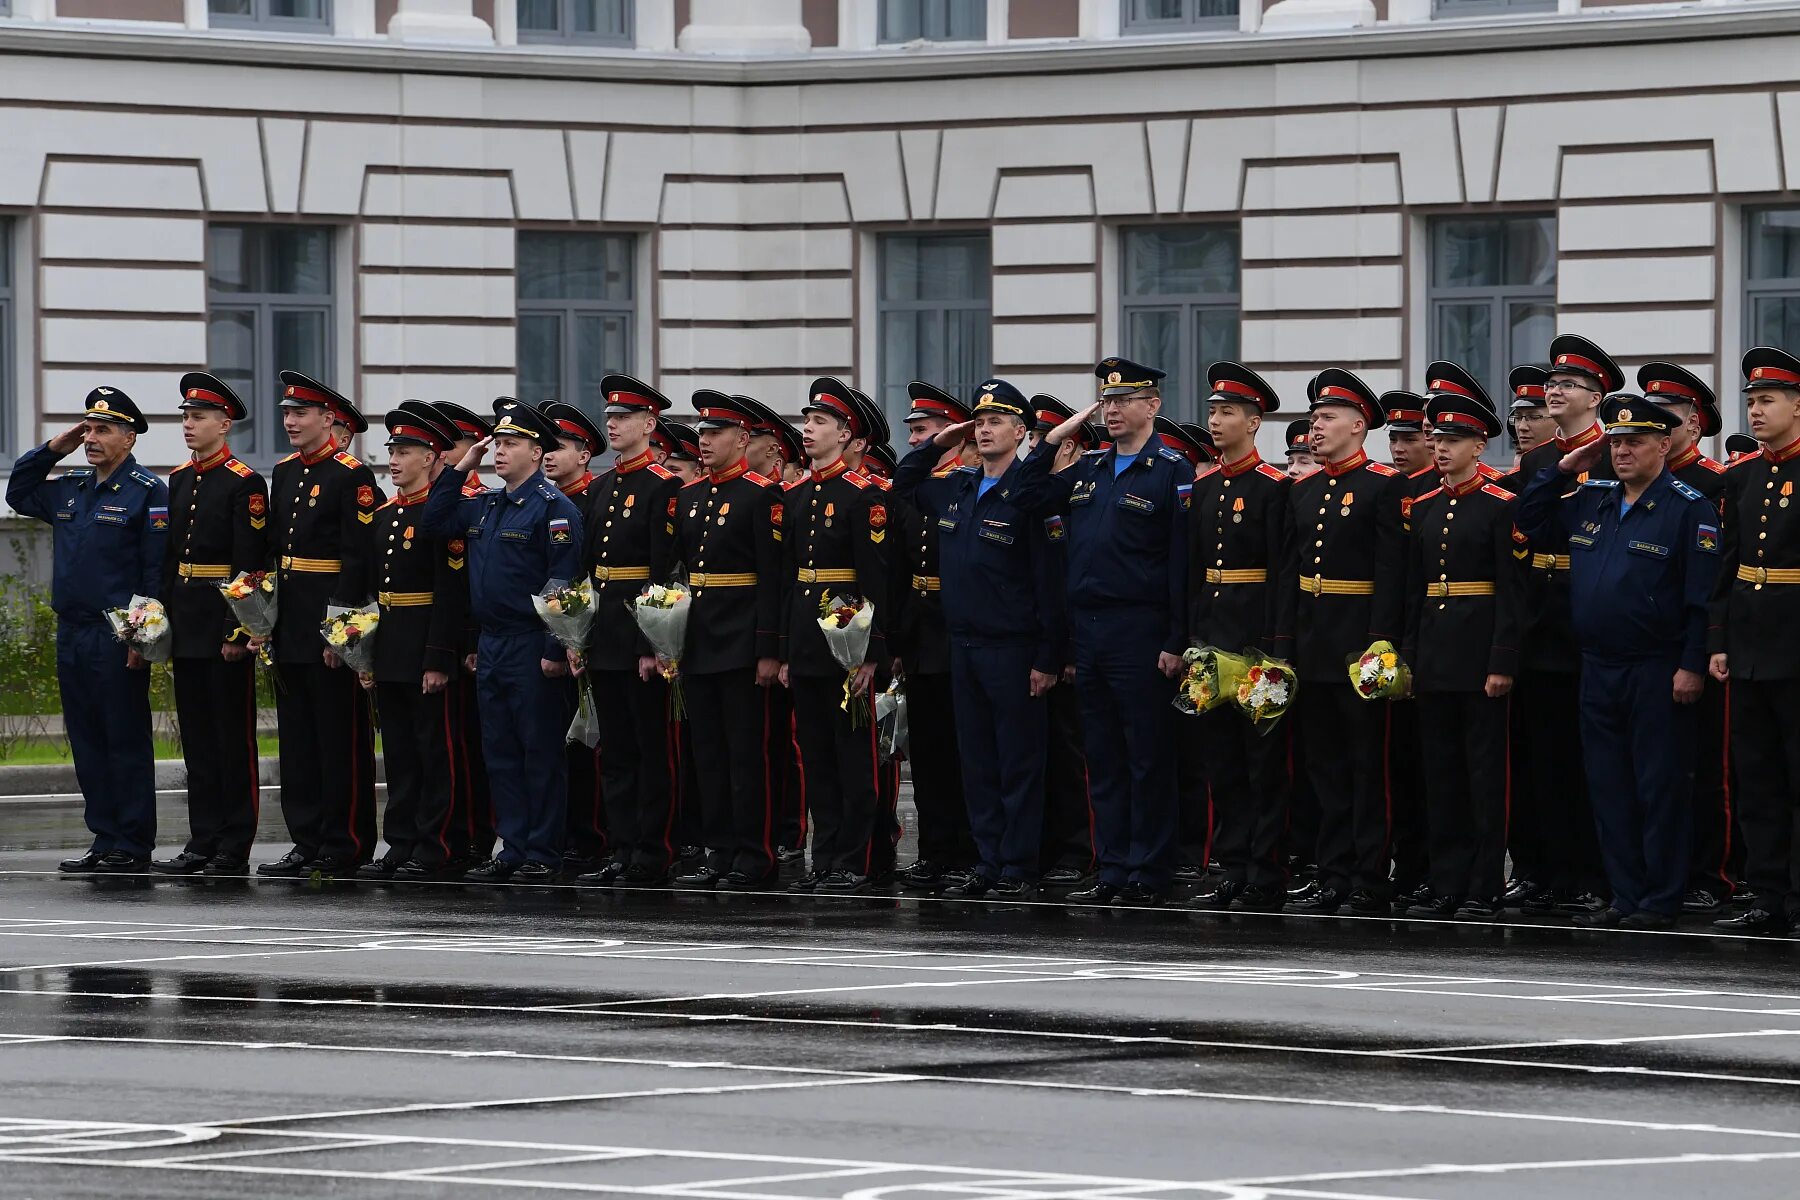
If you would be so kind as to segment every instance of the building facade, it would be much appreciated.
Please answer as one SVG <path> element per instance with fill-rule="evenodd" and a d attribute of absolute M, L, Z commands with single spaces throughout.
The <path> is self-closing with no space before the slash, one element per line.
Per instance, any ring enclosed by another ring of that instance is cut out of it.
<path fill-rule="evenodd" d="M 178 375 L 204 364 L 235 382 L 255 410 L 233 447 L 259 465 L 283 454 L 274 372 L 290 366 L 334 382 L 376 416 L 408 396 L 482 406 L 499 393 L 597 406 L 599 377 L 619 369 L 654 381 L 679 404 L 701 386 L 748 393 L 794 414 L 816 374 L 851 378 L 898 413 L 912 377 L 964 390 L 992 373 L 1079 404 L 1093 395 L 1092 362 L 1117 352 L 1168 368 L 1174 413 L 1194 419 L 1207 361 L 1234 356 L 1264 372 L 1298 412 L 1307 376 L 1328 364 L 1353 367 L 1378 388 L 1421 385 L 1428 360 L 1452 357 L 1501 390 L 1510 363 L 1540 359 L 1557 328 L 1590 335 L 1627 367 L 1670 358 L 1735 394 L 1737 355 L 1759 341 L 1800 349 L 1800 51 L 1800 4 L 1791 0 L 1385 0 L 7 0 L 0 6 L 0 460 L 76 420 L 96 383 L 122 387 L 154 415 L 139 458 L 162 469 L 185 458 L 175 408 Z M 1726 432 L 1743 423 L 1728 397 Z"/>

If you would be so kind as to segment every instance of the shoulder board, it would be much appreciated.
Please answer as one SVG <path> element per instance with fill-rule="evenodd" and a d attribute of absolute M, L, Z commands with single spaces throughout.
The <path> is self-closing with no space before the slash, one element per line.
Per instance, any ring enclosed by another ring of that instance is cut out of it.
<path fill-rule="evenodd" d="M 1506 501 L 1514 500 L 1514 494 L 1510 491 L 1492 483 L 1485 483 L 1480 490 L 1484 494 Z"/>
<path fill-rule="evenodd" d="M 170 469 L 172 478 L 177 473 L 192 468 L 192 460 L 190 460 L 176 465 Z"/>
<path fill-rule="evenodd" d="M 710 481 L 703 475 L 693 480 L 684 482 L 680 485 L 682 490 L 694 487 L 700 484 L 709 482 Z"/>
<path fill-rule="evenodd" d="M 1411 506 L 1415 506 L 1440 494 L 1443 490 L 1442 485 L 1411 499 Z"/>
<path fill-rule="evenodd" d="M 334 456 L 336 461 L 342 465 L 349 468 L 354 469 L 364 465 L 352 455 L 347 452 L 340 452 Z"/>
<path fill-rule="evenodd" d="M 661 465 L 656 463 L 651 463 L 646 465 L 646 469 L 650 471 L 657 479 L 665 479 L 678 478 L 674 473 Z"/>
<path fill-rule="evenodd" d="M 931 474 L 931 478 L 943 478 L 963 468 L 962 464 L 958 463 L 952 463 L 934 470 Z"/>
<path fill-rule="evenodd" d="M 1678 479 L 1671 477 L 1671 483 L 1674 490 L 1680 495 L 1690 500 L 1702 500 L 1706 499 L 1698 490 Z"/>
<path fill-rule="evenodd" d="M 253 469 L 235 458 L 231 458 L 224 464 L 228 470 L 242 478 L 251 478 L 254 474 Z"/>
<path fill-rule="evenodd" d="M 1724 465 L 1706 456 L 1703 455 L 1695 461 L 1701 466 L 1713 473 L 1722 475 L 1726 469 Z"/>
<path fill-rule="evenodd" d="M 1105 449 L 1096 449 L 1083 452 L 1083 457 L 1095 457 L 1103 455 L 1109 452 Z"/>
<path fill-rule="evenodd" d="M 1185 455 L 1165 445 L 1158 448 L 1158 452 L 1161 457 L 1172 462 L 1183 463 L 1188 461 Z"/>
<path fill-rule="evenodd" d="M 1398 477 L 1401 472 L 1387 464 L 1371 460 L 1365 465 L 1372 473 L 1386 477 Z"/>
<path fill-rule="evenodd" d="M 1506 473 L 1485 462 L 1478 462 L 1476 467 L 1477 473 L 1486 479 L 1496 481 L 1504 478 Z"/>
<path fill-rule="evenodd" d="M 1216 463 L 1212 463 L 1197 472 L 1195 478 L 1196 482 L 1209 476 L 1219 471 L 1220 467 Z"/>
<path fill-rule="evenodd" d="M 1756 451 L 1748 454 L 1725 467 L 1728 471 L 1735 468 L 1744 466 L 1749 463 L 1762 461 L 1765 455 L 1760 448 Z"/>
<path fill-rule="evenodd" d="M 808 481 L 804 476 L 798 479 L 783 482 L 780 486 L 784 492 L 791 491 L 799 487 Z"/>
<path fill-rule="evenodd" d="M 278 460 L 277 465 L 283 464 L 298 459 L 301 455 L 297 452 L 293 452 Z"/>
<path fill-rule="evenodd" d="M 872 480 L 859 472 L 846 472 L 840 477 L 859 489 L 866 490 L 872 486 Z"/>
<path fill-rule="evenodd" d="M 1291 478 L 1283 471 L 1266 462 L 1259 463 L 1255 469 L 1257 473 L 1267 478 L 1285 482 Z"/>
<path fill-rule="evenodd" d="M 980 468 L 967 465 L 960 465 L 951 473 L 955 474 L 958 473 L 970 475 L 976 475 L 980 473 Z"/>
<path fill-rule="evenodd" d="M 774 481 L 754 471 L 747 471 L 744 477 L 757 486 L 766 487 L 773 485 Z"/>
<path fill-rule="evenodd" d="M 154 488 L 160 482 L 154 474 L 134 468 L 130 474 L 133 480 L 148 488 Z"/>
<path fill-rule="evenodd" d="M 1432 473 L 1436 470 L 1435 466 L 1428 466 L 1407 474 L 1407 479 L 1417 479 Z"/>
<path fill-rule="evenodd" d="M 81 478 L 92 476 L 95 472 L 93 467 L 82 467 L 74 468 L 62 473 L 61 478 Z"/>
<path fill-rule="evenodd" d="M 397 503 L 398 496 L 389 498 L 376 508 L 375 512 L 380 512 L 386 508 L 393 506 Z"/>
<path fill-rule="evenodd" d="M 546 481 L 538 483 L 538 492 L 544 499 L 553 501 L 562 496 L 560 490 L 554 485 Z"/>
<path fill-rule="evenodd" d="M 1580 485 L 1585 487 L 1608 488 L 1614 488 L 1619 486 L 1619 482 L 1614 479 L 1589 478 Z"/>

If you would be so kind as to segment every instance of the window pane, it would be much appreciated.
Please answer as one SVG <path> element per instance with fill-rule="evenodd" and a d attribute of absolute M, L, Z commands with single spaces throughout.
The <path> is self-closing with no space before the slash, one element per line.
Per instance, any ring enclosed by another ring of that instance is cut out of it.
<path fill-rule="evenodd" d="M 573 31 L 578 35 L 608 37 L 623 37 L 627 34 L 625 12 L 626 0 L 573 0 Z"/>
<path fill-rule="evenodd" d="M 249 17 L 253 16 L 253 0 L 209 0 L 209 13 L 215 16 L 232 16 Z"/>
<path fill-rule="evenodd" d="M 905 42 L 922 37 L 922 16 L 923 0 L 880 0 L 880 28 L 879 39 L 884 42 Z"/>
<path fill-rule="evenodd" d="M 1756 345 L 1787 346 L 1800 342 L 1800 297 L 1786 296 L 1754 297 L 1752 319 L 1752 340 Z"/>
<path fill-rule="evenodd" d="M 272 313 L 272 338 L 273 360 L 277 369 L 295 370 L 321 380 L 330 378 L 327 349 L 328 314 L 324 310 L 311 309 L 307 310 L 277 310 Z"/>
<path fill-rule="evenodd" d="M 1555 227 L 1553 217 L 1528 217 L 1499 220 L 1444 219 L 1433 223 L 1432 284 L 1441 287 L 1549 286 L 1555 280 Z"/>
<path fill-rule="evenodd" d="M 985 300 L 990 293 L 988 238 L 978 237 L 890 237 L 883 240 L 881 294 L 884 301 Z"/>
<path fill-rule="evenodd" d="M 559 0 L 518 0 L 517 29 L 553 32 L 559 30 Z"/>
<path fill-rule="evenodd" d="M 559 394 L 561 386 L 562 342 L 562 318 L 555 314 L 536 314 L 520 313 L 517 326 L 517 387 L 519 396 L 534 403 Z"/>
<path fill-rule="evenodd" d="M 329 231 L 322 229 L 281 229 L 267 231 L 266 237 L 269 266 L 264 290 L 274 293 L 292 295 L 326 295 L 330 293 Z"/>
<path fill-rule="evenodd" d="M 233 310 L 214 307 L 209 316 L 207 346 L 207 360 L 210 370 L 235 390 L 247 407 L 247 418 L 234 426 L 233 440 L 237 442 L 242 454 L 258 448 L 257 441 L 262 434 L 255 424 L 258 414 L 268 410 L 268 397 L 259 393 L 254 377 L 256 358 L 256 310 Z"/>
<path fill-rule="evenodd" d="M 231 293 L 259 291 L 262 274 L 260 256 L 248 230 L 242 227 L 214 225 L 208 229 L 208 286 L 210 291 Z"/>
<path fill-rule="evenodd" d="M 1554 217 L 1513 219 L 1505 222 L 1505 247 L 1501 283 L 1510 286 L 1550 285 L 1554 283 L 1556 265 Z"/>
<path fill-rule="evenodd" d="M 940 31 L 930 31 L 929 35 L 952 40 L 978 40 L 986 38 L 986 0 L 945 0 L 947 8 L 947 25 Z"/>
<path fill-rule="evenodd" d="M 516 269 L 520 299 L 555 299 L 629 302 L 632 298 L 632 243 L 629 237 L 526 232 L 519 234 Z"/>
<path fill-rule="evenodd" d="M 1433 356 L 1464 365 L 1479 378 L 1489 370 L 1494 356 L 1491 304 L 1484 302 L 1468 304 L 1441 303 L 1435 307 Z"/>
<path fill-rule="evenodd" d="M 1239 240 L 1237 230 L 1217 226 L 1126 231 L 1126 294 L 1134 295 L 1236 294 L 1239 286 Z"/>
<path fill-rule="evenodd" d="M 604 405 L 601 400 L 600 381 L 609 373 L 626 370 L 629 363 L 629 322 L 625 316 L 581 315 L 575 319 L 575 375 L 572 393 L 566 390 L 559 398 L 576 406 L 599 422 L 604 422 Z"/>
<path fill-rule="evenodd" d="M 1183 17 L 1183 0 L 1131 0 L 1128 20 L 1135 22 L 1140 21 L 1180 21 Z"/>
<path fill-rule="evenodd" d="M 1800 210 L 1767 210 L 1754 213 L 1750 235 L 1750 278 L 1758 280 L 1800 277 Z"/>
<path fill-rule="evenodd" d="M 1181 310 L 1176 307 L 1151 309 L 1137 308 L 1127 310 L 1125 317 L 1125 356 L 1132 361 L 1164 370 L 1167 374 L 1162 386 L 1165 396 L 1178 397 L 1185 395 L 1180 368 L 1180 344 Z"/>
<path fill-rule="evenodd" d="M 324 22 L 326 18 L 325 5 L 327 0 L 268 0 L 268 13 L 271 18 Z"/>
<path fill-rule="evenodd" d="M 1222 360 L 1236 360 L 1239 352 L 1240 320 L 1237 310 L 1219 307 L 1197 309 L 1195 316 L 1195 353 L 1193 360 L 1195 371 L 1200 375 L 1214 362 Z M 1202 379 L 1196 379 L 1195 394 L 1204 386 Z"/>
<path fill-rule="evenodd" d="M 1511 366 L 1526 363 L 1547 363 L 1549 354 L 1549 346 L 1556 333 L 1556 312 L 1554 304 L 1548 301 L 1514 302 L 1508 306 L 1509 339 L 1507 362 L 1493 364 L 1493 371 L 1510 371 Z M 1467 366 L 1497 402 L 1506 392 L 1505 378 L 1484 378 L 1484 365 L 1468 359 Z"/>
<path fill-rule="evenodd" d="M 929 364 L 939 369 L 935 378 L 942 387 L 957 395 L 968 397 L 991 372 L 991 316 L 986 310 L 958 310 L 947 314 L 945 358 L 942 364 Z"/>

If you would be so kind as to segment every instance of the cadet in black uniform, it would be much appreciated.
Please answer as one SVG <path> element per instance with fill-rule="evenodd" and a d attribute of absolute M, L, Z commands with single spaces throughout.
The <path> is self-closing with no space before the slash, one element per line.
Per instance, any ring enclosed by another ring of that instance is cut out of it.
<path fill-rule="evenodd" d="M 1409 915 L 1487 921 L 1498 914 L 1504 888 L 1510 774 L 1508 770 L 1508 707 L 1526 615 L 1529 548 L 1512 527 L 1512 494 L 1486 480 L 1479 469 L 1481 453 L 1503 429 L 1484 391 L 1467 374 L 1433 371 L 1427 413 L 1441 485 L 1411 505 L 1406 639 L 1401 652 L 1412 668 L 1421 743 L 1432 767 L 1425 775 L 1429 891 L 1416 897 Z"/>
<path fill-rule="evenodd" d="M 1743 356 L 1748 423 L 1762 450 L 1739 460 L 1727 470 L 1719 576 L 1712 604 L 1709 639 L 1711 677 L 1731 684 L 1730 739 L 1746 853 L 1747 881 L 1756 899 L 1744 911 L 1715 924 L 1737 932 L 1775 934 L 1788 932 L 1795 917 L 1800 844 L 1793 835 L 1800 809 L 1800 613 L 1800 443 L 1800 359 L 1773 347 L 1756 347 Z"/>
<path fill-rule="evenodd" d="M 1518 788 L 1509 807 L 1508 852 L 1513 870 L 1503 898 L 1506 905 L 1515 905 L 1535 895 L 1541 886 L 1535 881 L 1546 878 L 1548 855 L 1546 832 Z M 1541 366 L 1524 364 L 1514 367 L 1508 376 L 1511 399 L 1509 418 L 1512 442 L 1522 456 L 1553 434 L 1545 399 L 1545 382 L 1549 373 Z M 1513 776 L 1530 786 L 1522 764 L 1531 744 L 1533 715 L 1515 701 L 1509 718 Z M 1534 569 L 1528 580 L 1528 612 L 1536 613 L 1544 573 Z M 1517 482 L 1516 467 L 1496 482 L 1508 490 Z M 1515 696 L 1521 687 L 1515 682 Z"/>
<path fill-rule="evenodd" d="M 1420 736 L 1419 704 L 1410 696 L 1389 703 L 1389 735 L 1387 754 L 1393 894 L 1409 899 L 1426 883 L 1428 859 L 1423 751 Z M 1439 487 L 1440 479 L 1426 422 L 1425 398 L 1411 391 L 1393 390 L 1380 395 L 1388 436 L 1391 465 L 1407 477 L 1401 511 L 1405 517 L 1416 499 Z M 1444 364 L 1434 363 L 1427 370 L 1428 376 Z"/>
<path fill-rule="evenodd" d="M 189 372 L 180 381 L 182 428 L 192 458 L 171 472 L 169 541 L 161 590 L 170 623 L 174 693 L 186 768 L 190 836 L 181 854 L 151 864 L 161 874 L 245 875 L 257 828 L 260 795 L 255 721 L 257 708 L 254 666 L 249 640 L 219 593 L 219 586 L 237 574 L 262 570 L 267 560 L 268 493 L 262 476 L 234 457 L 226 440 L 233 423 L 247 415 L 242 401 L 225 383 L 207 372 Z"/>
<path fill-rule="evenodd" d="M 417 401 L 406 401 L 384 417 L 394 497 L 378 508 L 368 536 L 380 615 L 370 685 L 377 691 L 388 795 L 382 825 L 389 851 L 359 869 L 359 878 L 421 880 L 466 865 L 468 815 L 455 809 L 458 792 L 451 784 L 457 756 L 452 740 L 459 703 L 459 651 L 469 613 L 466 574 L 466 540 L 460 530 L 448 537 L 423 531 L 423 508 L 457 432 L 434 408 Z"/>
<path fill-rule="evenodd" d="M 310 873 L 351 874 L 374 854 L 375 829 L 373 730 L 369 704 L 355 677 L 324 643 L 320 629 L 328 605 L 359 607 L 373 599 L 367 549 L 369 527 L 383 498 L 372 471 L 333 441 L 333 421 L 344 421 L 361 434 L 368 422 L 346 397 L 298 372 L 281 371 L 283 422 L 296 451 L 276 464 L 270 489 L 272 566 L 278 573 L 278 617 L 272 641 L 278 677 L 277 708 L 280 736 L 281 806 L 294 846 L 285 856 L 257 867 L 259 875 L 289 877 Z"/>
<path fill-rule="evenodd" d="M 804 866 L 807 834 L 806 805 L 795 740 L 791 690 L 777 686 L 763 689 L 771 798 L 776 814 L 776 857 L 780 867 Z M 806 461 L 805 449 L 797 431 L 787 422 L 777 417 L 753 430 L 747 461 L 751 469 L 779 485 L 796 478 L 797 465 Z M 777 519 L 783 510 L 778 496 L 772 511 Z M 779 544 L 783 535 L 778 527 L 775 538 Z"/>

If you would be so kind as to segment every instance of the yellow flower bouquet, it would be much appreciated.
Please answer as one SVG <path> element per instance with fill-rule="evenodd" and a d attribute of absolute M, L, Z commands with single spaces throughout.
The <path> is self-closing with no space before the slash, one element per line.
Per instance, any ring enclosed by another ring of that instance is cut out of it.
<path fill-rule="evenodd" d="M 1401 659 L 1393 644 L 1386 640 L 1377 640 L 1359 656 L 1352 656 L 1346 661 L 1350 681 L 1359 696 L 1367 700 L 1380 700 L 1401 698 L 1411 694 L 1411 670 Z"/>
<path fill-rule="evenodd" d="M 170 627 L 167 614 L 162 603 L 156 599 L 133 594 L 126 607 L 108 609 L 105 615 L 116 637 L 136 649 L 141 657 L 147 662 L 167 662 L 172 654 L 172 642 L 169 636 Z"/>
<path fill-rule="evenodd" d="M 1202 714 L 1233 700 L 1238 688 L 1252 665 L 1248 658 L 1209 645 L 1188 648 L 1182 655 L 1184 670 L 1179 680 L 1173 704 L 1179 711 L 1191 715 Z"/>
<path fill-rule="evenodd" d="M 360 676 L 372 675 L 376 633 L 380 622 L 378 605 L 370 604 L 359 608 L 328 605 L 321 629 L 326 645 L 353 671 Z"/>
<path fill-rule="evenodd" d="M 1293 704 L 1298 688 L 1298 680 L 1290 663 L 1258 653 L 1234 692 L 1234 702 L 1260 733 L 1266 734 Z"/>
<path fill-rule="evenodd" d="M 278 613 L 276 576 L 273 572 L 245 571 L 218 586 L 242 633 L 250 637 L 264 640 L 258 651 L 258 661 L 264 668 L 273 665 L 268 640 L 273 634 Z"/>

